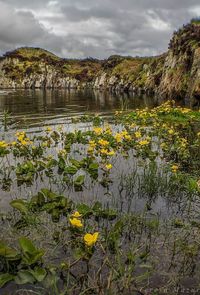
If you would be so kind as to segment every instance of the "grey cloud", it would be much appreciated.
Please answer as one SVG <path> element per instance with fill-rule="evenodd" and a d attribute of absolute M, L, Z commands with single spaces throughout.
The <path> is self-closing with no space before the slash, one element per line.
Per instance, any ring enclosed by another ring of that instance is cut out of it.
<path fill-rule="evenodd" d="M 41 1 L 37 0 L 32 1 L 28 0 L 0 0 L 0 51 L 1 53 L 19 46 L 32 46 L 43 47 L 63 57 L 74 57 L 81 58 L 89 56 L 104 58 L 112 54 L 135 55 L 152 55 L 161 53 L 167 50 L 169 40 L 173 32 L 181 26 L 189 21 L 195 14 L 191 9 L 199 5 L 199 0 L 139 0 L 75 0 L 45 0 Z"/>

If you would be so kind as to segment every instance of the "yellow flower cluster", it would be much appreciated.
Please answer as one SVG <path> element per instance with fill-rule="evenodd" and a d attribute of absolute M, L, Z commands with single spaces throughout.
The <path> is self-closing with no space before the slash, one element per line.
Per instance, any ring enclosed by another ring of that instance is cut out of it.
<path fill-rule="evenodd" d="M 76 211 L 71 215 L 71 219 L 70 217 L 69 221 L 72 227 L 80 229 L 83 228 L 83 224 L 81 220 L 82 214 L 79 213 L 81 212 Z M 83 238 L 83 240 L 86 246 L 88 247 L 92 247 L 97 241 L 99 234 L 98 232 L 93 233 L 95 234 L 86 233 Z"/>
<path fill-rule="evenodd" d="M 33 143 L 32 142 L 28 137 L 27 137 L 25 132 L 24 131 L 22 132 L 18 132 L 17 131 L 16 136 L 21 145 L 25 146 Z"/>
<path fill-rule="evenodd" d="M 121 143 L 124 139 L 130 141 L 132 139 L 130 135 L 125 129 L 124 131 L 116 133 L 114 137 L 117 142 L 117 143 Z"/>
<path fill-rule="evenodd" d="M 109 142 L 107 140 L 101 139 L 97 142 L 102 146 L 104 146 L 104 147 L 109 145 Z"/>
<path fill-rule="evenodd" d="M 89 233 L 85 234 L 83 240 L 84 238 L 84 242 L 86 246 L 91 247 L 96 243 L 98 238 L 99 234 L 98 232 L 93 233 L 95 234 L 91 234 Z"/>
<path fill-rule="evenodd" d="M 107 149 L 100 149 L 100 154 L 108 156 L 112 156 L 116 153 L 112 150 L 113 151 L 110 151 Z"/>

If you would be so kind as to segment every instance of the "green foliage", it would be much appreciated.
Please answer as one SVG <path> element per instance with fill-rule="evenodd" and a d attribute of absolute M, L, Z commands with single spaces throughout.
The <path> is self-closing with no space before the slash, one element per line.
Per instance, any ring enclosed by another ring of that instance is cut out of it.
<path fill-rule="evenodd" d="M 42 264 L 41 263 L 41 259 L 45 253 L 44 250 L 37 249 L 34 245 L 31 240 L 25 237 L 21 237 L 19 240 L 20 249 L 21 251 L 16 250 L 8 247 L 5 243 L 0 242 L 0 259 L 1 263 L 0 276 L 0 287 L 1 289 L 4 285 L 13 280 L 18 284 L 23 284 L 30 283 L 32 284 L 36 282 L 42 282 L 45 278 L 47 274 L 46 270 L 38 265 Z"/>

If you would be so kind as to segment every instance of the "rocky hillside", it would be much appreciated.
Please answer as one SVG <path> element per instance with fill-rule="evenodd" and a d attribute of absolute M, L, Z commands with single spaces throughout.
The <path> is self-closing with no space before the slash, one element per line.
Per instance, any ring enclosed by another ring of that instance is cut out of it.
<path fill-rule="evenodd" d="M 76 60 L 62 59 L 47 51 L 37 48 L 21 48 L 11 52 L 6 53 L 0 60 L 0 88 L 71 88 L 90 87 L 98 89 L 110 89 L 114 91 L 133 91 L 139 93 L 146 93 L 154 95 L 161 99 L 174 98 L 190 100 L 194 99 L 200 101 L 200 21 L 191 21 L 191 24 L 186 25 L 174 34 L 170 42 L 168 51 L 161 56 L 141 58 L 139 57 L 130 57 L 112 56 L 107 59 L 102 61 L 90 58 L 83 60 Z"/>
<path fill-rule="evenodd" d="M 84 87 L 91 82 L 101 69 L 101 62 L 92 58 L 83 60 L 70 60 L 62 59 L 47 51 L 39 48 L 27 48 L 20 48 L 14 51 L 6 53 L 0 60 L 0 88 L 76 88 L 80 86 Z"/>

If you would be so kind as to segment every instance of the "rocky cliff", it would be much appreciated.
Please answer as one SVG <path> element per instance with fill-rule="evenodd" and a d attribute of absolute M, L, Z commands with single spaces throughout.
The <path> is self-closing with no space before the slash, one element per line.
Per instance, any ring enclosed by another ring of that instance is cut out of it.
<path fill-rule="evenodd" d="M 83 60 L 76 60 L 62 59 L 47 51 L 37 48 L 21 48 L 14 51 L 6 53 L 0 60 L 0 88 L 74 88 L 89 87 L 97 89 L 109 89 L 113 91 L 133 91 L 139 93 L 146 93 L 155 95 L 160 99 L 167 99 L 171 98 L 185 99 L 190 101 L 193 99 L 200 101 L 200 21 L 191 21 L 191 24 L 186 25 L 174 34 L 170 42 L 168 51 L 162 55 L 155 57 L 130 57 L 112 56 L 107 59 L 102 61 L 90 58 Z"/>

